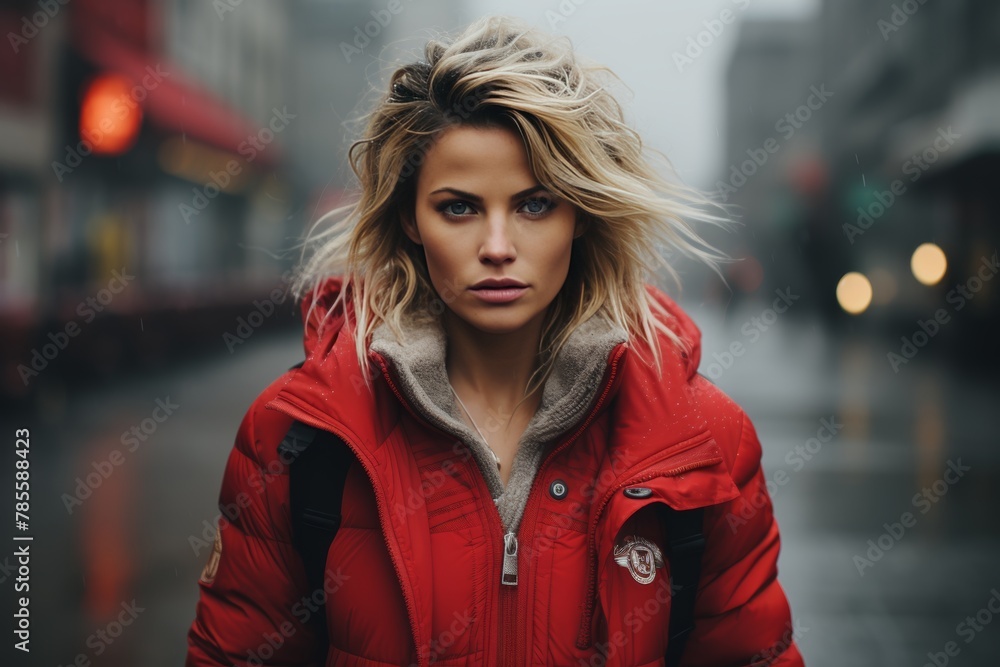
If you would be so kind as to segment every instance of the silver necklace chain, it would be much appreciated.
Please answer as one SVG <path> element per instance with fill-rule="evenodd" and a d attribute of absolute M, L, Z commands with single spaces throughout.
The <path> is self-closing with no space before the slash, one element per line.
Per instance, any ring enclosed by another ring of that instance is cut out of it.
<path fill-rule="evenodd" d="M 498 471 L 500 470 L 501 466 L 500 458 L 499 457 L 489 444 L 485 436 L 474 420 L 471 414 L 453 387 L 449 384 L 452 392 L 473 425 L 493 455 L 496 462 Z"/>

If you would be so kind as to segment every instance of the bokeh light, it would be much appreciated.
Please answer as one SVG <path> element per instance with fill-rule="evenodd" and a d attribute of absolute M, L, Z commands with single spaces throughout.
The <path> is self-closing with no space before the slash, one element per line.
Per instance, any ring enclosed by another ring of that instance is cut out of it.
<path fill-rule="evenodd" d="M 116 74 L 103 74 L 94 78 L 86 89 L 81 105 L 79 130 L 81 139 L 89 144 L 93 153 L 98 154 L 113 155 L 123 153 L 135 143 L 142 122 L 142 109 L 130 94 L 133 85 L 129 79 Z"/>
<path fill-rule="evenodd" d="M 932 243 L 923 243 L 915 250 L 911 257 L 911 269 L 915 278 L 924 285 L 935 285 L 942 279 L 947 269 L 947 262 L 945 254 L 940 247 Z"/>
<path fill-rule="evenodd" d="M 859 314 L 865 311 L 871 303 L 873 294 L 871 282 L 865 275 L 859 272 L 851 272 L 844 275 L 838 283 L 836 291 L 838 303 L 847 312 L 851 314 Z"/>

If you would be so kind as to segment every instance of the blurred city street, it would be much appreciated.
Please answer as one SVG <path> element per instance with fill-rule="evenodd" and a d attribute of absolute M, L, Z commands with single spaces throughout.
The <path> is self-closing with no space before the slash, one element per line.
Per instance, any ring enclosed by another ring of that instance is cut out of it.
<path fill-rule="evenodd" d="M 1000 586 L 995 567 L 1000 551 L 1000 520 L 992 510 L 1000 497 L 1000 454 L 991 433 L 1000 399 L 999 388 L 915 364 L 896 375 L 871 343 L 837 344 L 810 320 L 779 319 L 723 371 L 714 366 L 733 340 L 745 339 L 740 327 L 766 305 L 748 302 L 728 315 L 695 305 L 686 306 L 705 334 L 701 372 L 716 371 L 716 383 L 747 410 L 763 441 L 764 465 L 784 542 L 778 571 L 792 606 L 795 633 L 810 667 L 920 665 L 952 640 L 961 651 L 954 665 L 991 665 L 1000 651 L 1000 619 L 978 632 L 964 621 L 981 613 Z M 197 594 L 196 580 L 208 554 L 203 538 L 214 517 L 223 467 L 244 410 L 261 389 L 301 357 L 300 339 L 282 334 L 252 341 L 237 353 L 181 366 L 72 401 L 59 418 L 34 430 L 37 506 L 35 579 L 44 589 L 45 608 L 35 607 L 38 664 L 70 665 L 78 654 L 100 657 L 100 665 L 164 667 L 181 664 Z M 159 400 L 176 408 L 143 443 L 122 461 L 79 505 L 65 499 L 130 428 L 150 415 Z M 132 601 L 143 610 L 118 642 L 105 645 L 98 634 Z M 949 460 L 963 467 L 942 492 Z M 904 527 L 899 517 L 909 510 L 917 519 Z M 50 454 L 75 448 L 73 458 Z M 926 500 L 913 500 L 926 487 Z M 871 552 L 870 540 L 885 553 Z"/>
<path fill-rule="evenodd" d="M 668 249 L 664 258 L 682 277 L 683 291 L 660 275 L 650 278 L 681 304 L 703 331 L 701 372 L 745 409 L 762 442 L 764 471 L 783 539 L 778 575 L 792 607 L 795 637 L 809 667 L 993 667 L 1000 664 L 1000 345 L 1000 189 L 1000 3 L 983 0 L 715 0 L 705 3 L 580 0 L 443 0 L 432 2 L 265 0 L 13 0 L 0 5 L 0 420 L 9 453 L 0 460 L 5 494 L 29 479 L 19 451 L 30 455 L 29 519 L 10 526 L 11 545 L 0 556 L 0 588 L 9 628 L 31 624 L 31 654 L 3 646 L 0 665 L 155 667 L 183 664 L 202 571 L 213 544 L 223 470 L 243 415 L 257 394 L 303 355 L 300 314 L 289 284 L 304 237 L 322 217 L 358 194 L 348 155 L 397 66 L 422 61 L 428 38 L 443 38 L 486 14 L 509 14 L 570 42 L 580 57 L 615 73 L 607 88 L 623 106 L 623 120 L 643 137 L 651 167 L 693 186 L 738 226 L 694 225 L 706 243 L 737 261 L 714 270 Z"/>
<path fill-rule="evenodd" d="M 988 378 L 975 380 L 917 358 L 894 374 L 879 340 L 831 340 L 816 323 L 777 321 L 717 382 L 745 409 L 756 427 L 764 450 L 763 462 L 783 540 L 778 576 L 787 590 L 807 666 L 921 666 L 953 640 L 961 650 L 953 665 L 993 665 L 1000 654 L 1000 625 L 986 626 L 981 633 L 956 632 L 956 626 L 979 613 L 1000 588 L 996 565 L 1000 556 L 1000 519 L 992 510 L 1000 499 L 1000 454 L 996 433 L 1000 388 Z M 737 327 L 764 309 L 747 304 L 741 313 L 732 312 L 723 326 L 718 313 L 692 311 L 706 335 L 705 352 L 709 364 L 713 350 L 723 350 L 734 340 L 747 340 Z M 821 442 L 823 421 L 844 426 L 827 442 Z M 950 461 L 969 468 L 962 476 L 946 475 Z M 915 516 L 911 526 L 896 527 L 905 511 Z M 869 553 L 869 539 L 882 549 Z M 940 479 L 955 481 L 945 488 Z"/>

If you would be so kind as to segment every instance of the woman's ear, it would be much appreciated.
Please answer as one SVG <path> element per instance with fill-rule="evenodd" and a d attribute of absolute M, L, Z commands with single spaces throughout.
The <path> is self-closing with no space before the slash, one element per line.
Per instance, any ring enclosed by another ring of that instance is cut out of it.
<path fill-rule="evenodd" d="M 422 245 L 419 230 L 416 224 L 412 213 L 400 212 L 399 218 L 405 234 L 417 245 Z"/>
<path fill-rule="evenodd" d="M 590 225 L 590 217 L 577 210 L 574 235 L 574 239 L 581 237 L 586 232 Z"/>

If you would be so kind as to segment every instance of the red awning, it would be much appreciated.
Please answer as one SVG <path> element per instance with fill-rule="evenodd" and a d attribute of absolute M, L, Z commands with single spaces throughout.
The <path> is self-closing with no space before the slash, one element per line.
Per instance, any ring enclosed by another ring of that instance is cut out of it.
<path fill-rule="evenodd" d="M 242 143 L 245 151 L 248 139 L 262 130 L 212 93 L 184 76 L 181 70 L 156 54 L 139 51 L 112 36 L 81 30 L 74 37 L 75 46 L 82 56 L 97 66 L 130 77 L 142 90 L 140 94 L 146 98 L 141 101 L 144 114 L 157 127 L 179 133 L 238 155 Z M 266 150 L 254 151 L 254 161 L 262 166 L 275 166 L 281 159 L 280 145 L 276 143 L 267 146 Z"/>

